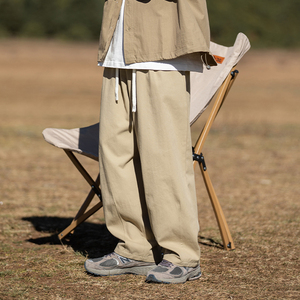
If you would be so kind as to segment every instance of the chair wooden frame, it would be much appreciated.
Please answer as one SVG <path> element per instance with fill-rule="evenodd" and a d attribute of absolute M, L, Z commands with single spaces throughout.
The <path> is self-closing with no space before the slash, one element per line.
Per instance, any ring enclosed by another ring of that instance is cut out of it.
<path fill-rule="evenodd" d="M 237 76 L 238 72 L 234 67 L 228 75 L 219 89 L 215 97 L 214 103 L 208 118 L 201 132 L 193 149 L 194 169 L 199 162 L 200 168 L 210 200 L 214 210 L 223 242 L 224 249 L 229 250 L 233 250 L 235 248 L 223 211 L 221 207 L 216 194 L 209 176 L 202 152 L 203 146 L 213 123 L 221 107 L 233 84 Z M 91 189 L 85 200 L 74 218 L 70 225 L 66 228 L 58 235 L 59 239 L 63 239 L 69 234 L 73 232 L 75 228 L 96 212 L 102 207 L 102 200 L 101 191 L 99 185 L 100 181 L 99 174 L 95 181 L 92 178 L 76 157 L 72 151 L 64 149 L 66 154 L 91 187 Z M 99 199 L 98 203 L 89 209 L 90 204 L 96 194 Z"/>
<path fill-rule="evenodd" d="M 101 191 L 99 186 L 100 182 L 100 177 L 99 173 L 95 181 L 92 178 L 76 157 L 72 151 L 64 149 L 65 152 L 74 165 L 85 179 L 89 185 L 90 185 L 91 189 L 86 198 L 70 225 L 64 229 L 61 233 L 58 234 L 58 237 L 60 240 L 66 237 L 68 234 L 73 233 L 74 229 L 78 226 L 88 218 L 102 208 L 103 205 L 102 200 L 102 196 Z M 97 194 L 99 202 L 88 210 L 89 206 L 95 195 Z"/>
<path fill-rule="evenodd" d="M 235 248 L 233 240 L 231 236 L 230 231 L 220 204 L 214 189 L 209 175 L 207 169 L 202 151 L 204 144 L 213 123 L 229 92 L 239 72 L 238 72 L 234 66 L 231 71 L 219 89 L 215 99 L 214 104 L 211 110 L 207 120 L 204 126 L 202 131 L 199 136 L 193 149 L 194 167 L 195 168 L 198 161 L 205 184 L 211 203 L 213 207 L 223 242 L 223 246 L 225 250 L 234 250 Z"/>

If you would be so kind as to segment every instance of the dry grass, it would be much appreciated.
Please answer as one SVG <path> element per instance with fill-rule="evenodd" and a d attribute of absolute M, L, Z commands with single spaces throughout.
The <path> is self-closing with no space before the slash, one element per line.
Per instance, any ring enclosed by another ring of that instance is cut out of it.
<path fill-rule="evenodd" d="M 101 84 L 101 70 L 96 65 L 97 44 L 66 44 L 55 42 L 1 40 L 0 45 L 0 226 L 0 299 L 300 299 L 299 262 L 299 222 L 300 218 L 299 189 L 299 139 L 300 51 L 251 51 L 239 65 L 240 75 L 211 132 L 204 150 L 210 174 L 221 203 L 236 245 L 236 251 L 226 252 L 218 246 L 221 241 L 215 219 L 199 172 L 196 173 L 200 218 L 203 279 L 181 285 L 145 285 L 143 277 L 129 275 L 99 278 L 88 276 L 83 269 L 84 257 L 101 255 L 113 249 L 115 241 L 105 227 L 102 213 L 98 213 L 78 228 L 73 238 L 61 244 L 55 236 L 71 220 L 89 188 L 63 153 L 43 141 L 41 131 L 47 127 L 73 128 L 98 122 Z M 86 160 L 92 173 L 97 173 L 97 166 Z M 200 125 L 196 123 L 192 131 L 194 138 Z"/>

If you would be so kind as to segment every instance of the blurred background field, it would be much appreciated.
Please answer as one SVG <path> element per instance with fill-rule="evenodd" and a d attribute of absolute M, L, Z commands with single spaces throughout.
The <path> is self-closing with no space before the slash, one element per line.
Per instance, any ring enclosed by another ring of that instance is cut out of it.
<path fill-rule="evenodd" d="M 50 1 L 36 0 L 0 0 L 0 37 L 30 37 L 57 38 L 67 40 L 76 40 L 85 41 L 98 39 L 100 26 L 102 19 L 102 8 L 105 0 L 92 0 L 85 2 L 78 0 L 54 0 Z M 212 39 L 223 45 L 229 45 L 234 38 L 237 32 L 242 31 L 249 37 L 254 47 L 299 47 L 300 43 L 299 34 L 300 20 L 299 16 L 300 8 L 300 0 L 281 1 L 277 0 L 267 0 L 263 1 L 255 0 L 248 1 L 230 0 L 216 1 L 218 0 L 211 0 L 207 2 L 211 23 L 211 27 Z"/>
<path fill-rule="evenodd" d="M 9 13 L 8 6 L 19 4 L 19 10 L 23 7 L 36 7 L 36 15 L 30 10 L 30 18 L 42 27 L 45 17 L 35 20 L 42 11 L 50 11 L 60 4 L 61 14 L 72 6 L 74 23 L 93 28 L 83 16 L 84 10 L 79 1 L 54 1 L 47 3 L 40 1 L 0 0 L 0 32 L 5 38 L 0 39 L 0 299 L 300 299 L 299 263 L 300 179 L 299 163 L 300 103 L 300 57 L 298 32 L 294 30 L 299 18 L 294 18 L 300 1 L 273 2 L 269 9 L 262 8 L 271 2 L 266 0 L 258 10 L 254 7 L 258 1 L 215 1 L 209 1 L 213 38 L 216 42 L 227 45 L 233 44 L 237 31 L 243 31 L 248 35 L 254 47 L 242 60 L 238 67 L 240 74 L 213 127 L 204 149 L 209 171 L 236 245 L 236 251 L 226 252 L 220 248 L 221 239 L 211 206 L 203 184 L 200 172 L 196 170 L 200 230 L 199 239 L 202 255 L 203 276 L 201 280 L 181 285 L 163 286 L 145 284 L 143 276 L 127 276 L 98 278 L 89 276 L 84 272 L 83 264 L 86 257 L 96 257 L 110 251 L 116 242 L 107 231 L 101 211 L 96 214 L 76 230 L 74 236 L 61 244 L 56 236 L 71 220 L 89 188 L 64 153 L 45 143 L 40 132 L 47 127 L 73 128 L 98 123 L 102 72 L 96 63 L 101 5 L 99 0 L 87 16 L 96 16 L 95 33 L 84 39 L 70 36 L 60 26 L 56 34 L 43 35 L 24 34 L 25 29 L 11 33 L 3 24 L 3 18 Z M 293 26 L 284 22 L 285 39 L 268 37 L 262 38 L 257 21 L 271 13 L 270 22 L 265 22 L 266 28 L 281 17 L 295 22 Z M 84 160 L 93 174 L 97 174 L 97 164 Z M 201 118 L 192 128 L 193 140 L 201 125 Z M 232 25 L 231 33 L 218 35 L 221 30 L 226 30 Z M 49 18 L 54 22 L 60 13 L 51 13 Z M 252 22 L 253 27 L 249 32 L 245 25 Z M 218 16 L 216 11 L 222 11 L 223 21 Z M 73 32 L 82 34 L 86 29 L 81 31 L 75 28 Z M 84 9 L 93 7 L 90 1 Z M 21 24 L 18 18 L 15 24 Z"/>

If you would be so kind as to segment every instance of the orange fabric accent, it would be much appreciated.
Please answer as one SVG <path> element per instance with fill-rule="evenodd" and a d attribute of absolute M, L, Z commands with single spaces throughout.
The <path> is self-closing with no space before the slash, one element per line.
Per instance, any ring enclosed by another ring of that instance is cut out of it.
<path fill-rule="evenodd" d="M 222 64 L 225 58 L 226 57 L 216 56 L 218 55 L 213 55 L 215 59 L 218 64 Z"/>

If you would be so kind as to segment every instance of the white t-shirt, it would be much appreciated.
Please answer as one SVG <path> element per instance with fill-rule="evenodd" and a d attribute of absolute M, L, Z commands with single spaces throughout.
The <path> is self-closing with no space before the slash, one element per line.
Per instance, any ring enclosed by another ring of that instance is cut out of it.
<path fill-rule="evenodd" d="M 112 40 L 107 54 L 104 61 L 98 63 L 99 66 L 122 69 L 149 70 L 161 70 L 166 71 L 171 70 L 186 71 L 203 72 L 203 62 L 199 59 L 200 57 L 199 53 L 194 53 L 178 57 L 178 58 L 153 62 L 143 62 L 131 64 L 126 64 L 124 57 L 124 45 L 123 41 L 124 37 L 124 16 L 125 0 L 123 0 L 121 8 L 120 14 Z"/>

